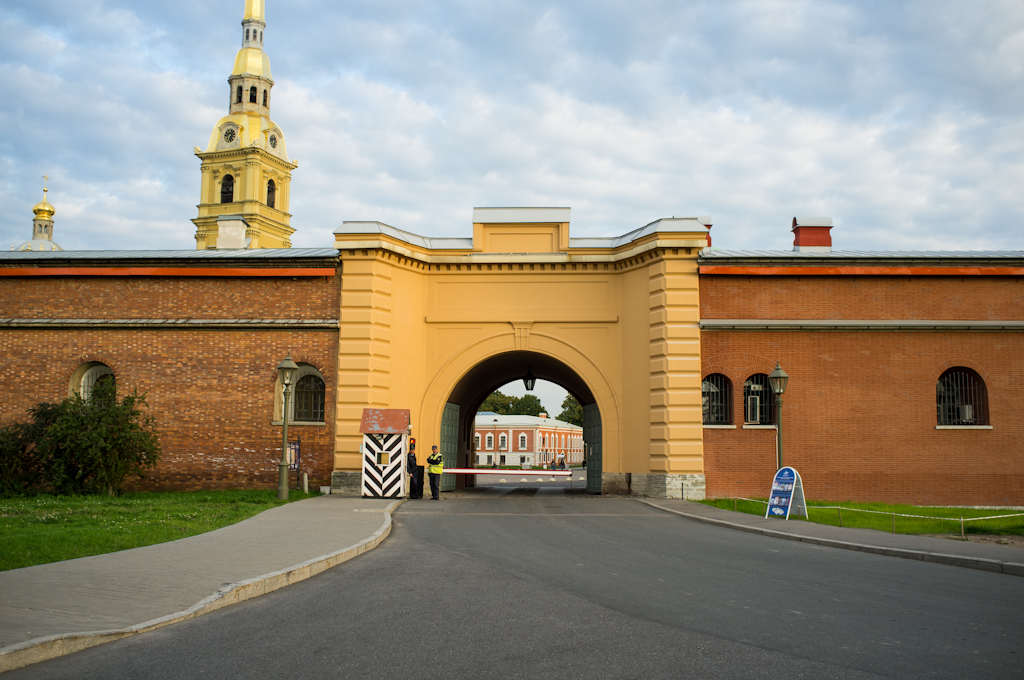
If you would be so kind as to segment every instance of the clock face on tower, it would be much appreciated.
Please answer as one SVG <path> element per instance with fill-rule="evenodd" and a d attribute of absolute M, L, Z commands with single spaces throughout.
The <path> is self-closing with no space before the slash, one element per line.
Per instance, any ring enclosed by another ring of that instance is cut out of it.
<path fill-rule="evenodd" d="M 225 142 L 231 143 L 235 138 L 235 132 L 232 128 L 225 131 L 223 138 L 224 138 Z"/>
<path fill-rule="evenodd" d="M 278 143 L 278 139 L 275 135 L 271 135 L 269 138 L 269 143 L 272 148 L 276 148 Z"/>

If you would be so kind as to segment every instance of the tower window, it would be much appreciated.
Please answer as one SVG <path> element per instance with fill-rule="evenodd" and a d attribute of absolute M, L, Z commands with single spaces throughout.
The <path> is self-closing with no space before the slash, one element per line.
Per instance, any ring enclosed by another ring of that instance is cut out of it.
<path fill-rule="evenodd" d="M 257 87 L 253 86 L 250 88 L 249 99 L 249 103 L 257 103 L 257 99 L 258 93 Z"/>
<path fill-rule="evenodd" d="M 259 39 L 261 43 L 263 39 L 263 34 L 262 30 L 259 34 Z"/>
<path fill-rule="evenodd" d="M 276 186 L 274 180 L 269 180 L 267 187 L 267 206 L 271 208 L 275 208 L 276 190 Z"/>
<path fill-rule="evenodd" d="M 245 34 L 245 40 L 248 41 L 249 39 L 250 32 L 249 29 L 246 29 Z"/>
<path fill-rule="evenodd" d="M 236 99 L 236 103 L 242 103 L 243 99 L 243 90 L 242 86 L 238 86 L 237 89 Z"/>
<path fill-rule="evenodd" d="M 234 186 L 233 175 L 226 175 L 222 181 L 221 188 L 221 203 L 229 203 L 233 202 Z"/>
<path fill-rule="evenodd" d="M 263 90 L 263 106 L 265 107 L 267 106 L 268 96 L 267 90 Z"/>

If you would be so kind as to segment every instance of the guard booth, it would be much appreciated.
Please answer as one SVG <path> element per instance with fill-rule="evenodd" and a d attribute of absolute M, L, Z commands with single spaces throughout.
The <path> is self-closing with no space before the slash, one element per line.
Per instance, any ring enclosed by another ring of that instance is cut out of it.
<path fill-rule="evenodd" d="M 406 409 L 363 409 L 360 431 L 362 435 L 362 478 L 361 493 L 362 497 L 385 498 L 397 498 L 406 496 L 406 455 L 410 430 L 410 411 Z"/>

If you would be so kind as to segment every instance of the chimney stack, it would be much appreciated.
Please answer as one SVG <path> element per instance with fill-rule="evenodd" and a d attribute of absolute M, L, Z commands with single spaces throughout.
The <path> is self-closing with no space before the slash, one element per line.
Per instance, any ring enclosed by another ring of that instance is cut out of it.
<path fill-rule="evenodd" d="M 794 252 L 831 252 L 832 246 L 830 231 L 833 226 L 831 217 L 793 217 L 792 230 L 794 234 Z"/>

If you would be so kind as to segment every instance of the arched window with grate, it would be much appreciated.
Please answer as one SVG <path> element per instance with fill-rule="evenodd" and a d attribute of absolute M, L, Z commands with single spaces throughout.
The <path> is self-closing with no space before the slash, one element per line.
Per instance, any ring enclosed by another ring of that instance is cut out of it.
<path fill-rule="evenodd" d="M 242 86 L 238 86 L 236 90 L 236 103 L 242 103 L 243 101 L 243 88 Z"/>
<path fill-rule="evenodd" d="M 295 388 L 295 397 L 294 418 L 295 422 L 324 422 L 325 386 L 324 380 L 315 374 L 308 374 L 299 379 Z"/>
<path fill-rule="evenodd" d="M 953 367 L 944 372 L 937 382 L 936 392 L 937 424 L 941 426 L 989 426 L 987 389 L 983 380 L 976 371 L 965 367 Z"/>
<path fill-rule="evenodd" d="M 774 394 L 770 387 L 767 374 L 756 374 L 749 377 L 744 384 L 744 423 L 755 425 L 774 425 Z"/>
<path fill-rule="evenodd" d="M 249 103 L 257 103 L 258 89 L 255 85 L 250 88 L 249 99 Z"/>
<path fill-rule="evenodd" d="M 703 425 L 725 425 L 732 424 L 732 385 L 730 380 L 722 374 L 712 374 L 704 378 L 701 385 L 702 399 Z"/>
<path fill-rule="evenodd" d="M 234 180 L 232 175 L 225 175 L 221 184 L 221 203 L 224 204 L 233 202 L 234 190 Z"/>
<path fill-rule="evenodd" d="M 271 208 L 275 208 L 276 196 L 276 185 L 273 179 L 268 181 L 267 190 L 267 206 Z"/>
<path fill-rule="evenodd" d="M 78 391 L 84 400 L 88 400 L 91 398 L 93 391 L 98 384 L 116 381 L 111 369 L 106 365 L 98 363 L 94 363 L 84 372 L 79 382 Z"/>

